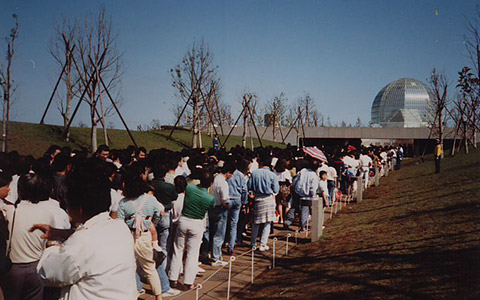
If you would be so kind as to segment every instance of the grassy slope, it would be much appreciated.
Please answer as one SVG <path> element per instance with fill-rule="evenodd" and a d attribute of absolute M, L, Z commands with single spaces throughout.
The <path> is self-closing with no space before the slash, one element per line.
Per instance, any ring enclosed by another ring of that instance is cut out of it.
<path fill-rule="evenodd" d="M 55 144 L 62 146 L 68 145 L 75 149 L 85 149 L 89 150 L 90 140 L 90 129 L 86 128 L 72 128 L 71 133 L 71 142 L 67 143 L 62 140 L 62 128 L 58 126 L 11 122 L 10 124 L 9 151 L 16 150 L 25 155 L 41 156 L 50 145 Z M 154 131 L 144 132 L 132 131 L 132 134 L 139 146 L 143 146 L 149 150 L 157 148 L 166 148 L 174 150 L 180 150 L 191 145 L 191 132 L 183 130 L 176 130 L 172 140 L 166 140 L 170 132 L 166 130 L 164 131 Z M 127 132 L 123 130 L 114 129 L 108 131 L 111 140 L 110 144 L 111 148 L 124 148 L 132 144 Z M 235 136 L 230 136 L 226 146 L 229 148 L 241 143 L 241 137 Z M 209 147 L 212 145 L 212 139 L 206 135 L 202 135 L 203 145 Z M 100 128 L 98 131 L 98 144 L 104 143 L 103 132 Z M 282 146 L 281 144 L 268 141 L 263 141 L 264 146 L 267 145 Z M 258 140 L 254 139 L 254 147 L 259 146 Z M 247 145 L 250 146 L 250 138 L 247 138 Z M 220 136 L 220 140 L 224 141 L 224 136 Z"/>
<path fill-rule="evenodd" d="M 442 161 L 442 174 L 435 174 L 432 159 L 423 164 L 409 166 L 383 179 L 380 187 L 368 189 L 363 202 L 348 207 L 327 223 L 323 239 L 318 243 L 303 245 L 295 250 L 291 258 L 279 260 L 279 268 L 265 274 L 246 292 L 238 297 L 248 299 L 480 299 L 480 150 L 467 155 L 463 154 Z"/>

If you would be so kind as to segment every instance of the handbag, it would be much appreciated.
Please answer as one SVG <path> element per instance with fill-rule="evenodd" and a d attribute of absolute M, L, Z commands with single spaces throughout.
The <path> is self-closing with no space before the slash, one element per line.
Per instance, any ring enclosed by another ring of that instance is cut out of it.
<path fill-rule="evenodd" d="M 162 264 L 166 257 L 165 253 L 162 251 L 158 251 L 154 249 L 153 250 L 153 260 L 155 261 L 156 267 L 157 268 Z"/>

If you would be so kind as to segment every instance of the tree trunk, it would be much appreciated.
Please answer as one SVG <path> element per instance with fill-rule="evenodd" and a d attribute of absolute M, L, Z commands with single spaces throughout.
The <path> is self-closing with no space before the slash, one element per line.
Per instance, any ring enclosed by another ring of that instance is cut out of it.
<path fill-rule="evenodd" d="M 198 98 L 196 95 L 195 98 L 193 101 L 193 117 L 192 128 L 193 132 L 192 139 L 192 148 L 197 148 L 198 132 Z"/>
<path fill-rule="evenodd" d="M 97 121 L 95 116 L 93 116 L 92 119 L 91 136 L 91 149 L 92 153 L 95 153 L 98 147 L 97 146 Z"/>
<path fill-rule="evenodd" d="M 198 128 L 198 136 L 199 148 L 202 148 L 203 147 L 202 138 L 202 132 L 201 127 L 202 125 L 199 118 L 198 125 L 197 124 Z"/>

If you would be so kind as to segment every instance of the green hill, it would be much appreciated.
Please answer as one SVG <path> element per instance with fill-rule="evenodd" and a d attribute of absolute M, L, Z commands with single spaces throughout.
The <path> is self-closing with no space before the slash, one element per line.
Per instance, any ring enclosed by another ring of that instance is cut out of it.
<path fill-rule="evenodd" d="M 277 268 L 264 274 L 235 299 L 422 299 L 480 299 L 480 176 L 480 148 L 468 154 L 460 153 L 453 158 L 448 157 L 442 161 L 442 173 L 435 175 L 432 157 L 422 164 L 411 164 L 383 179 L 380 186 L 368 189 L 362 202 L 351 205 L 326 222 L 323 238 L 318 242 L 300 246 L 289 253 L 289 257 L 277 259 Z"/>
<path fill-rule="evenodd" d="M 51 144 L 55 144 L 62 146 L 69 146 L 73 149 L 79 149 L 90 150 L 90 128 L 72 128 L 70 142 L 63 141 L 62 136 L 63 127 L 52 125 L 43 125 L 31 123 L 11 122 L 9 125 L 9 138 L 8 151 L 16 150 L 25 155 L 33 155 L 37 157 L 41 156 Z M 191 131 L 181 129 L 176 130 L 171 140 L 167 140 L 170 130 L 142 131 L 131 131 L 138 145 L 144 147 L 148 150 L 159 148 L 165 148 L 173 150 L 180 150 L 191 146 Z M 111 148 L 123 148 L 133 144 L 125 130 L 113 129 L 109 129 L 110 145 Z M 226 145 L 229 148 L 236 145 L 241 144 L 241 137 L 231 135 Z M 202 134 L 203 147 L 210 148 L 212 144 L 212 138 L 206 134 Z M 104 144 L 103 130 L 99 128 L 98 133 L 98 144 Z M 274 146 L 283 147 L 283 145 L 278 143 L 267 141 L 262 141 L 264 146 Z M 260 146 L 258 139 L 254 138 L 253 141 L 254 147 Z M 247 145 L 251 146 L 250 138 L 247 138 Z M 226 137 L 221 135 L 220 138 L 223 141 Z"/>

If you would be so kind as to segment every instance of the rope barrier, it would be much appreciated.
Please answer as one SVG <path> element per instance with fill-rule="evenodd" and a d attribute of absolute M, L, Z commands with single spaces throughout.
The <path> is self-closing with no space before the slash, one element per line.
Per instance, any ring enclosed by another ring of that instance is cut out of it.
<path fill-rule="evenodd" d="M 250 281 L 252 285 L 254 283 L 255 267 L 255 252 L 258 248 L 255 246 L 248 250 L 237 256 L 231 256 L 229 262 L 227 285 L 227 300 L 231 299 L 230 298 L 233 262 L 242 257 L 251 253 L 251 276 Z M 289 240 L 292 236 L 291 232 L 283 236 L 277 236 L 273 237 L 273 246 L 272 252 L 273 253 L 271 270 L 276 267 L 276 263 L 277 241 L 285 239 L 286 242 L 285 247 L 285 256 L 288 256 L 289 244 Z M 195 300 L 199 300 L 199 291 L 203 288 L 203 284 L 210 280 L 214 276 L 219 272 L 223 270 L 224 266 L 219 268 L 194 288 L 183 292 L 176 296 L 169 299 L 176 299 L 185 295 L 190 292 L 195 290 L 196 296 Z M 351 202 L 352 195 L 342 195 L 340 202 L 341 206 L 343 201 L 345 206 Z M 298 229 L 294 231 L 295 244 L 294 248 L 298 246 L 298 238 L 299 230 Z M 306 238 L 308 238 L 309 221 L 307 218 L 306 231 Z"/>

